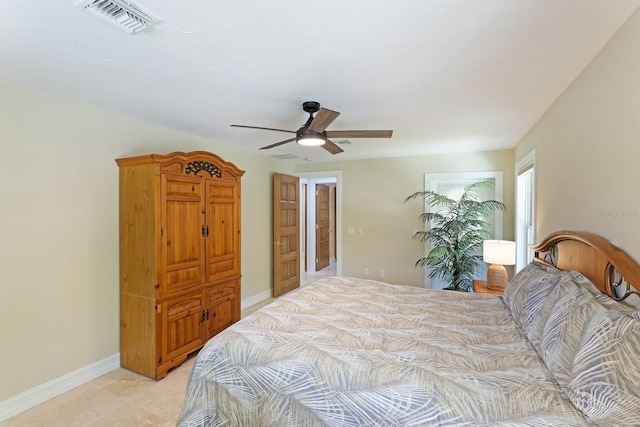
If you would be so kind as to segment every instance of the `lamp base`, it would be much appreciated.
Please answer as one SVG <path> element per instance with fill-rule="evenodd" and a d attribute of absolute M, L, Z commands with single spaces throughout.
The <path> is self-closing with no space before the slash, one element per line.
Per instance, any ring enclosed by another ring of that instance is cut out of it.
<path fill-rule="evenodd" d="M 487 273 L 487 288 L 493 290 L 504 290 L 508 282 L 508 277 L 506 269 L 503 265 L 493 264 L 488 267 Z"/>

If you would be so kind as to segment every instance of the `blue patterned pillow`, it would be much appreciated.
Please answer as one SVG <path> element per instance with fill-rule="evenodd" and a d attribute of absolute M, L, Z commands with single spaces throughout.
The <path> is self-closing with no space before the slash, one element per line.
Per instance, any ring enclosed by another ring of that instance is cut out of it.
<path fill-rule="evenodd" d="M 572 271 L 568 274 L 580 285 L 588 289 L 596 298 L 599 301 L 605 306 L 615 310 L 620 311 L 627 315 L 640 320 L 640 312 L 637 307 L 621 302 L 616 301 L 607 295 L 602 293 L 592 282 L 578 271 Z"/>
<path fill-rule="evenodd" d="M 595 286 L 576 282 L 573 278 L 583 279 L 572 273 L 563 277 L 540 310 L 528 335 L 548 368 L 571 401 L 591 422 L 601 425 L 640 425 L 640 372 L 637 368 L 640 351 L 640 323 L 637 311 L 594 293 Z"/>
<path fill-rule="evenodd" d="M 514 318 L 526 331 L 535 316 L 549 294 L 564 275 L 559 270 L 540 265 L 532 262 L 515 275 L 511 281 L 507 286 L 504 293 L 504 299 L 505 303 L 509 308 Z"/>
<path fill-rule="evenodd" d="M 573 359 L 584 334 L 584 329 L 591 318 L 595 300 L 593 294 L 587 289 L 578 285 L 570 275 L 563 275 L 557 286 L 549 294 L 546 300 L 531 323 L 531 327 L 526 332 L 527 336 L 542 358 L 549 369 L 553 374 L 560 386 L 566 389 Z"/>
<path fill-rule="evenodd" d="M 586 329 L 582 341 L 574 358 L 570 373 L 567 394 L 574 405 L 584 413 L 591 421 L 600 425 L 640 425 L 640 372 L 638 368 L 640 349 L 640 321 L 610 310 L 594 316 Z"/>

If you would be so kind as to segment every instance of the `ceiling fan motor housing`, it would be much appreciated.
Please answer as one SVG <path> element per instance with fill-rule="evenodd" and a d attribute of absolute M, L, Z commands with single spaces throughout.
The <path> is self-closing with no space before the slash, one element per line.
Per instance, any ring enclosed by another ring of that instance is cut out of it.
<path fill-rule="evenodd" d="M 302 106 L 304 111 L 309 113 L 312 114 L 318 112 L 320 108 L 320 106 L 319 102 L 311 101 L 305 101 L 307 102 L 303 102 Z"/>
<path fill-rule="evenodd" d="M 319 137 L 327 139 L 327 135 L 326 131 L 321 132 L 323 133 L 313 131 L 304 126 L 300 127 L 296 133 L 296 137 L 306 136 L 310 137 L 311 136 Z"/>

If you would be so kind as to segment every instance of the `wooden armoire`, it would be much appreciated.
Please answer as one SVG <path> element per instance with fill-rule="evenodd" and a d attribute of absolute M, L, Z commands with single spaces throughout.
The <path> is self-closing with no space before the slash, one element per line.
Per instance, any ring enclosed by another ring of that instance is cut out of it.
<path fill-rule="evenodd" d="M 207 340 L 240 319 L 241 237 L 240 198 L 242 170 L 211 153 L 198 151 L 188 153 L 176 152 L 165 155 L 155 154 L 117 159 L 120 175 L 120 348 L 121 366 L 152 378 L 160 379 L 167 375 L 169 369 L 181 364 L 190 353 L 201 348 Z"/>

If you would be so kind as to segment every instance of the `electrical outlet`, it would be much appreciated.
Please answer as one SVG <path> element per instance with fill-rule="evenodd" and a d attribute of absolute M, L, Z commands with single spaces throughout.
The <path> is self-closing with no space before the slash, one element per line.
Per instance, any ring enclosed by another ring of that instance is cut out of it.
<path fill-rule="evenodd" d="M 368 275 L 369 274 L 369 270 L 368 268 L 364 268 L 364 275 Z"/>
<path fill-rule="evenodd" d="M 379 277 L 383 278 L 384 276 L 385 278 L 385 271 L 384 269 L 380 269 L 379 272 Z"/>

